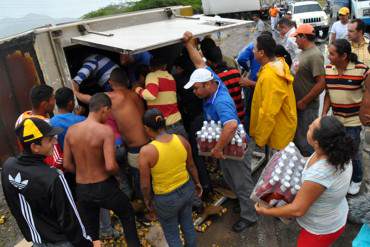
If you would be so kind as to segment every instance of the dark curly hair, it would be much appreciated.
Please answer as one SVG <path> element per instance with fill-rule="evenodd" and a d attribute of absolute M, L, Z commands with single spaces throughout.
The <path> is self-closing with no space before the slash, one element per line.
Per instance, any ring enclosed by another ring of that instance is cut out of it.
<path fill-rule="evenodd" d="M 356 153 L 358 149 L 358 145 L 356 145 L 351 137 L 346 134 L 345 128 L 339 120 L 332 116 L 326 116 L 321 118 L 320 123 L 320 127 L 313 131 L 313 139 L 318 141 L 320 147 L 328 157 L 328 162 L 334 166 L 338 169 L 343 170 L 345 165 Z"/>

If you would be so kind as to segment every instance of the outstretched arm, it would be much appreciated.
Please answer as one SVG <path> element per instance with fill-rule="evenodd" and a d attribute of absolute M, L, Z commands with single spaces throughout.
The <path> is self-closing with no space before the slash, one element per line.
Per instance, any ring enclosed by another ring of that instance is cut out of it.
<path fill-rule="evenodd" d="M 192 33 L 188 31 L 184 33 L 183 38 L 184 45 L 186 48 L 189 54 L 189 56 L 191 60 L 196 68 L 202 68 L 206 67 L 206 64 L 203 59 L 200 53 L 196 48 L 194 43 L 195 41 L 195 40 Z"/>

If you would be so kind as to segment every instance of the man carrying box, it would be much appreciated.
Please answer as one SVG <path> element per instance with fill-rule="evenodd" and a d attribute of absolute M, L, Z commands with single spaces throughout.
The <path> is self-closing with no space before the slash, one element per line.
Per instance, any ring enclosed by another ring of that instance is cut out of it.
<path fill-rule="evenodd" d="M 251 177 L 250 160 L 245 156 L 244 160 L 237 160 L 225 159 L 223 152 L 224 147 L 228 144 L 234 135 L 239 122 L 235 105 L 226 87 L 220 78 L 206 65 L 199 52 L 194 46 L 192 42 L 194 36 L 189 32 L 185 32 L 183 39 L 186 48 L 192 61 L 197 69 L 192 74 L 189 82 L 183 87 L 186 89 L 192 89 L 196 96 L 203 99 L 203 110 L 206 120 L 222 121 L 223 129 L 220 138 L 216 145 L 211 152 L 212 156 L 220 160 L 220 164 L 223 174 L 225 180 L 230 187 L 237 196 L 239 200 L 241 211 L 240 215 L 241 217 L 232 227 L 235 232 L 240 232 L 256 223 L 257 217 L 253 207 L 253 203 L 249 197 L 253 189 L 253 181 Z"/>

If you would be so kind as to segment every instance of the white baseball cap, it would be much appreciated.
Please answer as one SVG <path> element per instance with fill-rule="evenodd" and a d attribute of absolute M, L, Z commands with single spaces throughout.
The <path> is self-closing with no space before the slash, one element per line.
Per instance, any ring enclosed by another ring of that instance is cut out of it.
<path fill-rule="evenodd" d="M 208 69 L 204 68 L 198 68 L 191 74 L 189 82 L 184 86 L 184 89 L 188 89 L 192 87 L 195 83 L 202 83 L 210 81 L 214 79 L 213 74 Z"/>

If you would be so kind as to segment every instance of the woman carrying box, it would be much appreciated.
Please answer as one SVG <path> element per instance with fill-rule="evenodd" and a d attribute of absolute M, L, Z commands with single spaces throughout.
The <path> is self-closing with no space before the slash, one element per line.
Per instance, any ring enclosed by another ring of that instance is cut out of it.
<path fill-rule="evenodd" d="M 258 214 L 279 217 L 296 217 L 298 223 L 302 229 L 298 237 L 297 244 L 298 247 L 312 246 L 319 247 L 326 247 L 331 245 L 343 232 L 346 224 L 348 211 L 348 204 L 345 196 L 349 188 L 352 172 L 352 166 L 350 160 L 356 152 L 357 148 L 351 138 L 346 134 L 344 126 L 334 117 L 328 116 L 317 119 L 311 124 L 307 133 L 307 142 L 316 150 L 308 160 L 302 174 L 302 185 L 293 202 L 284 206 L 275 208 L 264 208 L 257 204 L 255 207 Z"/>

